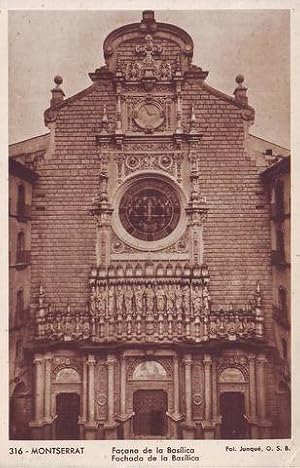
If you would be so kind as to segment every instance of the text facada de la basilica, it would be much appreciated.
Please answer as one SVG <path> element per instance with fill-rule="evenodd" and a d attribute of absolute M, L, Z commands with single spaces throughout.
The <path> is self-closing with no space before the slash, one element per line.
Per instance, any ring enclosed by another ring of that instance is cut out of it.
<path fill-rule="evenodd" d="M 16 211 L 10 233 L 11 243 L 16 237 L 17 263 L 11 274 L 10 350 L 11 371 L 10 438 L 45 439 L 209 439 L 277 438 L 290 436 L 289 305 L 288 258 L 281 264 L 274 253 L 287 246 L 278 230 L 287 220 L 285 181 L 288 176 L 289 151 L 248 133 L 254 121 L 254 109 L 249 105 L 243 75 L 237 75 L 233 96 L 226 95 L 205 83 L 208 73 L 192 63 L 193 42 L 190 36 L 177 26 L 157 22 L 152 11 L 144 11 L 141 22 L 123 26 L 107 35 L 103 46 L 106 65 L 89 74 L 92 82 L 90 87 L 71 97 L 65 98 L 62 78 L 56 77 L 50 105 L 43 116 L 50 133 L 10 146 L 11 212 Z M 274 217 L 271 211 L 282 207 L 286 217 Z"/>

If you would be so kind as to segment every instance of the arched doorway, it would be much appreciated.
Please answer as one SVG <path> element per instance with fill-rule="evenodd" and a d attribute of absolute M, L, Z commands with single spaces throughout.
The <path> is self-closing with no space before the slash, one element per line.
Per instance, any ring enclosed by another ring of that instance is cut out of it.
<path fill-rule="evenodd" d="M 139 390 L 134 393 L 133 400 L 134 414 L 135 412 L 134 423 L 134 432 L 136 436 L 165 436 L 167 432 L 167 418 L 166 414 L 167 410 L 167 394 L 162 390 Z"/>
<path fill-rule="evenodd" d="M 79 429 L 78 420 L 80 413 L 80 396 L 75 393 L 59 393 L 56 397 L 56 412 L 57 416 L 56 423 L 56 440 L 75 440 L 79 438 Z"/>
<path fill-rule="evenodd" d="M 57 371 L 55 383 L 55 411 L 56 415 L 55 420 L 55 440 L 75 440 L 80 438 L 79 415 L 80 417 L 80 394 L 81 378 L 79 372 L 75 369 L 71 367 L 65 367 Z"/>
<path fill-rule="evenodd" d="M 146 360 L 137 365 L 133 373 L 133 388 L 132 403 L 134 416 L 133 421 L 133 434 L 135 438 L 162 438 L 167 437 L 168 431 L 168 420 L 167 416 L 168 406 L 168 378 L 166 370 L 158 361 L 152 360 Z"/>
<path fill-rule="evenodd" d="M 221 439 L 244 439 L 249 437 L 249 429 L 246 414 L 246 382 L 243 374 L 238 368 L 227 368 L 222 371 L 219 377 L 220 412 L 221 418 L 221 426 L 220 431 Z"/>
<path fill-rule="evenodd" d="M 11 398 L 10 403 L 10 440 L 25 440 L 29 439 L 29 422 L 31 418 L 31 411 L 30 398 L 26 387 L 24 383 L 20 382 L 16 387 Z"/>

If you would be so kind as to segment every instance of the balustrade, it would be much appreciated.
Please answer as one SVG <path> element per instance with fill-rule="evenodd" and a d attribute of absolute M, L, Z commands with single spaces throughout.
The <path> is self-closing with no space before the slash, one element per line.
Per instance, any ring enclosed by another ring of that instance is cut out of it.
<path fill-rule="evenodd" d="M 207 268 L 203 268 L 205 275 L 201 274 L 201 266 L 196 273 L 188 275 L 174 268 L 175 275 L 171 276 L 157 277 L 148 269 L 151 275 L 125 277 L 118 274 L 118 269 L 116 276 L 93 273 L 90 278 L 90 297 L 86 310 L 73 314 L 69 307 L 64 313 L 60 312 L 53 313 L 50 307 L 44 305 L 44 291 L 40 292 L 39 307 L 36 316 L 36 338 L 62 341 L 81 340 L 89 340 L 97 342 L 129 341 L 134 342 L 172 342 L 181 341 L 195 343 L 213 340 L 226 340 L 233 341 L 243 339 L 263 337 L 263 316 L 261 308 L 261 297 L 259 287 L 256 291 L 254 299 L 242 308 L 235 309 L 231 306 L 228 310 L 223 309 L 215 310 L 211 307 L 209 291 L 209 279 Z"/>

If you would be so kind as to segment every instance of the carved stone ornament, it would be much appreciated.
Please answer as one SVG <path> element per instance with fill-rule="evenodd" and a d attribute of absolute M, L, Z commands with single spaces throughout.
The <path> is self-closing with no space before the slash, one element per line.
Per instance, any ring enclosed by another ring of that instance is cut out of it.
<path fill-rule="evenodd" d="M 194 394 L 192 400 L 194 405 L 199 406 L 203 404 L 203 400 L 201 395 L 199 394 Z"/>
<path fill-rule="evenodd" d="M 148 132 L 152 132 L 162 124 L 164 120 L 164 113 L 157 102 L 153 100 L 148 99 L 137 106 L 133 114 L 134 122 L 140 127 Z"/>

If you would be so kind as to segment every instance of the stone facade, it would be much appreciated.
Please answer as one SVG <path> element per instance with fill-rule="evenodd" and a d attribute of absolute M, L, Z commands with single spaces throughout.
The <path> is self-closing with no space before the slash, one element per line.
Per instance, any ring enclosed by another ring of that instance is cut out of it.
<path fill-rule="evenodd" d="M 50 130 L 42 159 L 38 164 L 39 177 L 34 186 L 32 204 L 31 322 L 27 350 L 34 363 L 34 412 L 30 425 L 32 439 L 85 438 L 89 439 L 134 438 L 256 438 L 277 437 L 278 397 L 274 394 L 279 368 L 274 342 L 271 254 L 268 194 L 259 175 L 263 160 L 251 151 L 253 137 L 247 132 L 254 119 L 254 110 L 248 105 L 243 76 L 238 74 L 233 98 L 206 85 L 207 72 L 192 64 L 193 42 L 189 35 L 175 26 L 156 22 L 152 12 L 144 12 L 141 23 L 127 25 L 111 33 L 104 42 L 105 66 L 89 74 L 93 85 L 73 97 L 64 100 L 61 77 L 56 77 L 50 107 L 45 112 L 45 122 Z"/>

